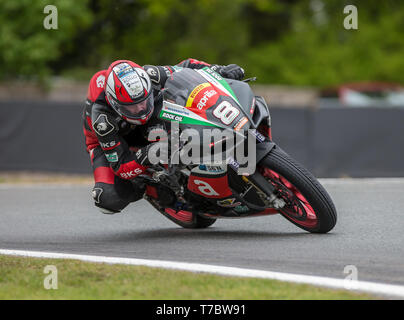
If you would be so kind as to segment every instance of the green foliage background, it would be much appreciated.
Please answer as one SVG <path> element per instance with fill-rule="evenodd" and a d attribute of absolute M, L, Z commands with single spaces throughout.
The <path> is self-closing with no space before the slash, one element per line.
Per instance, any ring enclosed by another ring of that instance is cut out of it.
<path fill-rule="evenodd" d="M 54 74 L 85 80 L 94 72 L 105 67 L 115 59 L 131 59 L 141 64 L 175 64 L 186 58 L 191 57 L 219 64 L 237 63 L 244 66 L 249 76 L 256 75 L 261 83 L 323 86 L 355 81 L 387 81 L 404 83 L 404 0 L 235 0 L 109 0 L 1 0 L 0 5 L 0 78 L 4 81 L 11 79 L 46 79 Z M 344 30 L 343 23 L 345 16 L 342 9 L 349 4 L 357 5 L 359 17 L 359 30 Z M 45 30 L 43 26 L 44 13 L 43 9 L 48 3 L 58 7 L 58 30 Z"/>

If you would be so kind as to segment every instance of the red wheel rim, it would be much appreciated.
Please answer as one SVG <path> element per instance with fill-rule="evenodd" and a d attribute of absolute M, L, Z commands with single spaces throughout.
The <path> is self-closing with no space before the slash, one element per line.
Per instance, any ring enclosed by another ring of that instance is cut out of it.
<path fill-rule="evenodd" d="M 297 188 L 285 178 L 281 175 L 272 170 L 266 168 L 261 169 L 261 174 L 273 185 L 274 185 L 278 193 L 278 196 L 280 196 L 287 202 L 287 206 L 279 211 L 286 216 L 291 220 L 300 226 L 308 228 L 312 228 L 316 227 L 318 223 L 318 219 L 316 214 L 314 210 L 305 196 L 301 193 L 299 189 Z"/>

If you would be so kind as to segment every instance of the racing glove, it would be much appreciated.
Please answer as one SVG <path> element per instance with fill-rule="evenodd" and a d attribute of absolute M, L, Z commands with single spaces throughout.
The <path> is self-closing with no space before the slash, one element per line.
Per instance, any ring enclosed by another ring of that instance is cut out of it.
<path fill-rule="evenodd" d="M 168 159 L 170 152 L 170 143 L 167 141 L 163 141 L 161 142 L 157 142 L 149 144 L 145 147 L 141 148 L 135 152 L 136 162 L 143 166 L 149 167 L 155 165 L 160 162 L 161 163 L 168 163 Z"/>
<path fill-rule="evenodd" d="M 226 66 L 217 66 L 219 65 L 212 66 L 212 69 L 217 72 L 222 76 L 226 78 L 238 80 L 242 80 L 244 77 L 244 69 L 239 66 L 235 64 L 230 64 Z"/>

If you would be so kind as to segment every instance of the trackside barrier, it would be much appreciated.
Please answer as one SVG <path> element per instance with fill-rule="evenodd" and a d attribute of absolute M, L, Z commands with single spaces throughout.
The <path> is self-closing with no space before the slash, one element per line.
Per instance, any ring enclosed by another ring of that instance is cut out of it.
<path fill-rule="evenodd" d="M 319 177 L 404 177 L 404 108 L 342 108 L 307 109 L 297 108 L 271 108 L 274 141 L 292 156 Z M 72 173 L 91 173 L 91 166 L 85 148 L 82 124 L 82 114 L 84 103 L 24 102 L 4 102 L 0 103 L 0 171 L 27 170 Z"/>

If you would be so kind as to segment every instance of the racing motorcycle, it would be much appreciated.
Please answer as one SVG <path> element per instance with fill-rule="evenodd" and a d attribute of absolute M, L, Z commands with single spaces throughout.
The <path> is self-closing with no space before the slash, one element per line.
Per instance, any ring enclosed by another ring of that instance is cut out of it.
<path fill-rule="evenodd" d="M 254 136 L 255 152 L 255 171 L 251 174 L 239 174 L 240 166 L 238 159 L 229 157 L 217 164 L 192 163 L 188 164 L 179 163 L 157 164 L 149 168 L 146 174 L 141 175 L 136 178 L 146 184 L 145 199 L 162 214 L 175 223 L 185 228 L 208 228 L 219 218 L 243 218 L 279 214 L 300 228 L 313 233 L 327 233 L 335 226 L 337 218 L 336 209 L 328 193 L 314 176 L 293 159 L 272 140 L 271 127 L 271 118 L 268 106 L 262 96 L 255 96 L 248 83 L 255 78 L 239 81 L 224 78 L 209 67 L 198 70 L 178 68 L 167 81 L 163 93 L 163 102 L 161 108 L 157 110 L 159 120 L 169 132 L 174 122 L 180 133 L 191 128 L 199 132 L 205 129 L 216 129 L 244 136 L 244 144 L 249 134 Z M 209 147 L 226 144 L 226 137 L 218 141 L 211 141 Z M 171 157 L 176 152 L 180 152 L 188 143 L 181 142 L 176 150 L 170 150 Z"/>

